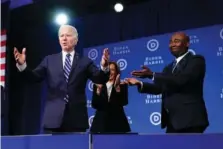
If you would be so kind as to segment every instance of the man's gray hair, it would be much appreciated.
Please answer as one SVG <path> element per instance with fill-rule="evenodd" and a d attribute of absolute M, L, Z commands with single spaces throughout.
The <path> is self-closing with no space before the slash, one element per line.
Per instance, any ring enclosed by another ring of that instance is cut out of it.
<path fill-rule="evenodd" d="M 74 26 L 68 25 L 61 25 L 58 31 L 58 36 L 60 36 L 60 32 L 62 28 L 69 28 L 73 31 L 72 32 L 76 38 L 78 38 L 78 34 L 77 30 Z"/>

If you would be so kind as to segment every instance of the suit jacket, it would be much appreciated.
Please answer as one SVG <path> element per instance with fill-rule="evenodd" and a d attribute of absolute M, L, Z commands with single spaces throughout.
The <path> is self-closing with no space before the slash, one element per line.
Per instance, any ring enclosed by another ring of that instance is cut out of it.
<path fill-rule="evenodd" d="M 162 94 L 161 122 L 161 127 L 164 129 L 169 121 L 175 129 L 182 129 L 190 127 L 194 127 L 199 126 L 206 127 L 209 125 L 207 113 L 203 96 L 203 84 L 206 70 L 206 66 L 204 57 L 199 55 L 193 55 L 189 53 L 181 60 L 172 74 L 172 67 L 173 63 L 172 63 L 165 67 L 162 73 L 155 73 L 154 80 L 154 84 L 144 83 L 142 89 L 139 88 L 139 91 L 143 93 L 158 94 Z"/>
<path fill-rule="evenodd" d="M 31 70 L 27 68 L 22 72 L 26 80 L 32 82 L 37 82 L 41 81 L 45 79 L 48 87 L 47 99 L 44 112 L 43 121 L 43 128 L 58 128 L 61 126 L 62 122 L 66 124 L 66 127 L 71 127 L 68 129 L 85 129 L 89 128 L 88 123 L 88 117 L 86 103 L 86 96 L 85 91 L 87 80 L 90 79 L 95 83 L 104 83 L 108 81 L 109 77 L 109 73 L 110 72 L 106 73 L 98 69 L 96 65 L 94 65 L 93 61 L 86 57 L 79 57 L 79 53 L 75 53 L 71 70 L 68 83 L 66 82 L 63 69 L 62 56 L 62 51 L 61 53 L 50 55 L 44 58 L 44 59 L 35 70 Z M 69 96 L 69 102 L 67 103 L 63 100 L 66 94 L 70 95 Z"/>
<path fill-rule="evenodd" d="M 5 115 L 5 114 L 6 110 L 5 112 L 6 106 L 5 95 L 5 91 L 3 86 L 1 86 L 1 117 L 4 117 Z"/>
<path fill-rule="evenodd" d="M 1 96 L 1 135 L 5 135 L 5 131 L 6 131 L 5 127 L 7 116 L 5 112 L 7 112 L 5 110 L 6 108 L 5 95 L 4 87 L 2 85 L 1 88 L 1 94 L 0 92 Z"/>
<path fill-rule="evenodd" d="M 120 93 L 116 92 L 116 91 L 114 87 L 112 89 L 109 101 L 108 103 L 108 96 L 106 84 L 104 84 L 101 91 L 100 95 L 96 95 L 96 88 L 95 84 L 93 87 L 92 106 L 96 110 L 94 118 L 92 124 L 91 128 L 91 132 L 112 133 L 123 133 L 128 132 L 130 131 L 130 127 L 126 116 L 124 110 L 123 106 L 127 105 L 128 103 L 128 86 L 126 85 L 120 85 L 121 89 Z"/>

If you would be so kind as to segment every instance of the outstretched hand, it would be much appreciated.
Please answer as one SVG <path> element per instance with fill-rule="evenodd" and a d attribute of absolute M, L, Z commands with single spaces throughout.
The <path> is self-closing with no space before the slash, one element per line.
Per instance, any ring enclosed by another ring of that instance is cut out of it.
<path fill-rule="evenodd" d="M 125 78 L 124 80 L 125 84 L 131 85 L 132 86 L 141 84 L 140 83 L 140 81 L 138 79 L 134 78 Z"/>
<path fill-rule="evenodd" d="M 153 72 L 146 66 L 141 66 L 142 70 L 135 70 L 131 72 L 132 76 L 136 77 L 145 78 L 152 78 L 153 74 Z"/>
<path fill-rule="evenodd" d="M 119 73 L 116 77 L 114 85 L 116 88 L 119 84 L 120 86 L 121 81 L 120 80 L 120 75 Z"/>
<path fill-rule="evenodd" d="M 26 60 L 26 48 L 23 48 L 22 52 L 21 54 L 15 46 L 14 49 L 14 57 L 17 63 L 20 65 L 24 64 Z"/>
<path fill-rule="evenodd" d="M 101 58 L 101 63 L 102 67 L 107 67 L 109 63 L 110 57 L 109 51 L 108 48 L 105 48 L 103 52 L 102 59 Z"/>

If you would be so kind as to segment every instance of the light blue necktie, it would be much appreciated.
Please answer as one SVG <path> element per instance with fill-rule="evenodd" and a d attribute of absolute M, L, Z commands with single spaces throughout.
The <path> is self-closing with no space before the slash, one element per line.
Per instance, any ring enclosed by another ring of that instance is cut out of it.
<path fill-rule="evenodd" d="M 68 53 L 66 56 L 65 60 L 64 69 L 64 73 L 66 80 L 67 84 L 68 83 L 70 71 L 71 71 L 71 59 L 70 58 L 71 54 Z M 68 94 L 64 97 L 64 99 L 67 103 L 69 98 Z"/>

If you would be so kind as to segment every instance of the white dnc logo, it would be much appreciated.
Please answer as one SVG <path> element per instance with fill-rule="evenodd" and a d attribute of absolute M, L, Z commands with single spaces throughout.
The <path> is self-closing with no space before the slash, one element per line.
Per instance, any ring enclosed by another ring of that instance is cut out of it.
<path fill-rule="evenodd" d="M 90 128 L 91 127 L 94 117 L 94 115 L 93 115 L 91 116 L 90 116 L 88 121 L 89 123 Z"/>
<path fill-rule="evenodd" d="M 159 48 L 159 44 L 158 40 L 154 39 L 152 39 L 147 42 L 147 46 L 148 50 L 152 52 L 157 50 Z"/>
<path fill-rule="evenodd" d="M 161 121 L 161 114 L 158 112 L 153 112 L 150 116 L 150 121 L 152 124 L 156 126 L 156 125 L 160 125 Z"/>
<path fill-rule="evenodd" d="M 117 62 L 117 63 L 119 66 L 121 71 L 126 69 L 127 65 L 127 61 L 124 59 L 119 59 Z"/>
<path fill-rule="evenodd" d="M 189 49 L 189 52 L 193 54 L 194 55 L 196 55 L 196 53 L 193 49 Z"/>
<path fill-rule="evenodd" d="M 220 36 L 222 40 L 223 38 L 223 27 L 220 31 Z"/>
<path fill-rule="evenodd" d="M 93 60 L 95 60 L 98 56 L 98 51 L 95 49 L 91 49 L 88 53 L 88 57 Z"/>
<path fill-rule="evenodd" d="M 88 89 L 91 91 L 93 91 L 93 82 L 91 81 L 89 81 L 88 85 Z"/>

